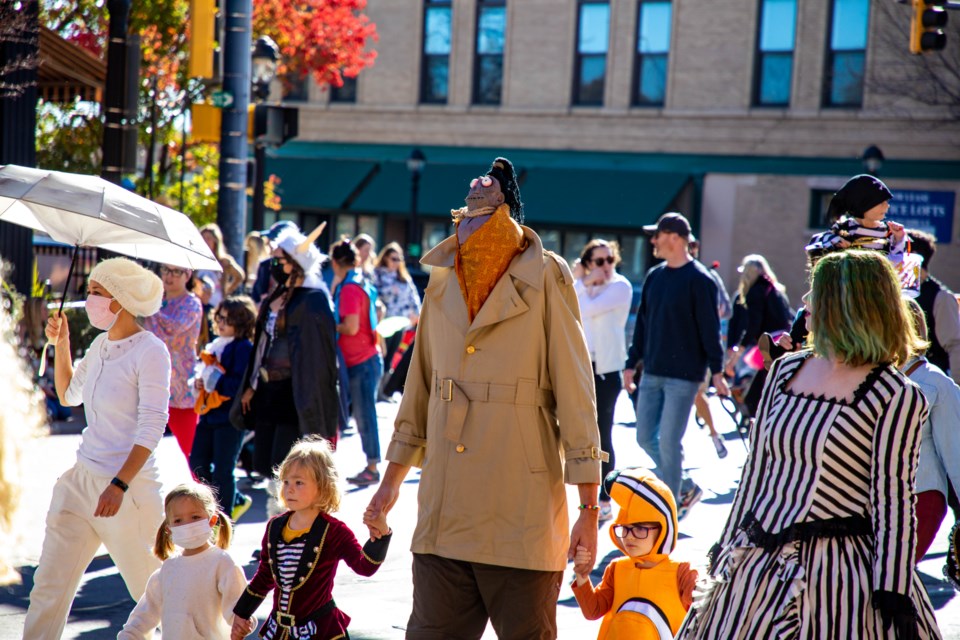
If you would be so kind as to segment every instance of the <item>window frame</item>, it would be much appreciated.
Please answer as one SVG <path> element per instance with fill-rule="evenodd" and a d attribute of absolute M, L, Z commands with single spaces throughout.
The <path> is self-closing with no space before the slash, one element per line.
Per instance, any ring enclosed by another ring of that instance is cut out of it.
<path fill-rule="evenodd" d="M 673 37 L 672 29 L 673 23 L 673 0 L 638 0 L 635 24 L 636 43 L 634 49 L 634 65 L 631 92 L 631 105 L 635 107 L 652 108 L 661 108 L 665 106 L 669 79 L 669 60 Z M 640 51 L 640 35 L 643 13 L 643 5 L 649 3 L 664 3 L 670 5 L 670 32 L 668 38 L 668 46 L 666 53 L 644 53 Z M 663 90 L 663 99 L 659 101 L 647 101 L 641 100 L 642 75 L 642 66 L 644 58 L 662 57 L 665 59 L 666 66 Z"/>
<path fill-rule="evenodd" d="M 576 7 L 577 15 L 574 48 L 574 59 L 571 104 L 576 107 L 603 107 L 605 100 L 608 60 L 610 49 L 610 19 L 612 15 L 610 0 L 577 0 Z M 583 15 L 583 7 L 588 5 L 603 5 L 607 7 L 608 15 L 607 36 L 605 50 L 602 54 L 584 54 L 580 52 L 580 44 Z M 602 58 L 604 63 L 603 82 L 603 88 L 598 102 L 585 102 L 580 100 L 582 71 L 583 67 L 583 62 L 585 58 L 594 59 Z"/>
<path fill-rule="evenodd" d="M 865 90 L 866 68 L 867 61 L 866 57 L 870 34 L 869 26 L 871 17 L 870 12 L 870 0 L 861 0 L 866 6 L 866 19 L 863 49 L 833 49 L 833 34 L 838 4 L 841 0 L 831 0 L 826 34 L 824 66 L 822 81 L 821 107 L 831 109 L 862 109 Z M 834 76 L 835 58 L 838 53 L 844 54 L 859 53 L 863 58 L 859 91 L 859 99 L 855 102 L 848 102 L 840 103 L 832 101 L 832 95 L 834 87 Z"/>
<path fill-rule="evenodd" d="M 799 11 L 799 0 L 793 0 L 794 8 L 794 32 L 793 45 L 789 52 L 790 62 L 790 85 L 786 102 L 765 102 L 761 101 L 763 81 L 763 64 L 765 57 L 773 55 L 786 55 L 786 51 L 762 51 L 761 46 L 763 36 L 764 14 L 767 3 L 771 0 L 758 0 L 758 13 L 755 48 L 751 103 L 752 107 L 763 108 L 789 108 L 793 95 L 794 68 L 796 61 L 796 48 Z"/>
<path fill-rule="evenodd" d="M 421 24 L 422 28 L 420 52 L 421 56 L 418 104 L 435 104 L 444 105 L 449 103 L 450 93 L 450 82 L 449 78 L 450 66 L 450 57 L 453 45 L 453 0 L 424 0 Z M 427 40 L 427 19 L 430 8 L 445 7 L 449 9 L 450 21 L 450 46 L 446 54 L 428 54 L 426 50 Z M 447 76 L 447 83 L 446 92 L 442 100 L 434 99 L 428 99 L 429 92 L 429 82 L 430 76 L 428 72 L 430 60 L 440 58 L 446 58 Z"/>
<path fill-rule="evenodd" d="M 477 0 L 476 6 L 473 69 L 471 104 L 479 106 L 498 106 L 502 104 L 503 93 L 502 72 L 506 54 L 507 38 L 507 15 L 506 10 L 507 0 Z M 484 9 L 503 7 L 504 13 L 503 46 L 502 52 L 498 54 L 484 54 L 479 51 L 481 19 Z M 482 65 L 483 59 L 500 57 L 501 79 L 500 92 L 495 102 L 481 100 L 481 85 Z"/>

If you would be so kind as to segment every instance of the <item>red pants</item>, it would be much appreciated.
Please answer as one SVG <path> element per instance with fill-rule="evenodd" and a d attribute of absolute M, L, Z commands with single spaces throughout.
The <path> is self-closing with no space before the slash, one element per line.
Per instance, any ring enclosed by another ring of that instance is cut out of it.
<path fill-rule="evenodd" d="M 181 449 L 189 462 L 190 454 L 197 427 L 199 416 L 193 408 L 181 409 L 170 407 L 169 412 L 168 427 L 175 437 Z"/>
<path fill-rule="evenodd" d="M 932 490 L 918 493 L 916 509 L 917 529 L 916 563 L 920 561 L 925 555 L 936 535 L 945 516 L 947 508 L 946 498 L 938 491 Z"/>

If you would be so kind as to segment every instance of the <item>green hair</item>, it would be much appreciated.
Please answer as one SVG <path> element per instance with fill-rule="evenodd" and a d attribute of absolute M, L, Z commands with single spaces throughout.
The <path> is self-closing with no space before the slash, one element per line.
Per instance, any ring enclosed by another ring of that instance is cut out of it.
<path fill-rule="evenodd" d="M 918 337 L 905 300 L 902 296 L 899 280 L 889 260 L 881 254 L 873 251 L 848 250 L 830 254 L 819 260 L 813 270 L 811 327 L 813 350 L 823 358 L 835 358 L 851 366 L 886 363 L 897 365 L 906 362 L 912 355 L 923 351 L 927 345 Z"/>

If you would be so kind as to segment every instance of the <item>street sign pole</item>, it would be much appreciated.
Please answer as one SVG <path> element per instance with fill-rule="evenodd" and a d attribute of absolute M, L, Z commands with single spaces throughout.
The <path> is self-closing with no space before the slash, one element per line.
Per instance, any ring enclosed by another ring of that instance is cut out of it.
<path fill-rule="evenodd" d="M 238 262 L 243 263 L 243 242 L 246 224 L 246 207 L 247 127 L 251 80 L 251 15 L 252 5 L 251 0 L 225 0 L 225 11 L 224 66 L 222 100 L 224 104 L 221 129 L 221 155 L 219 167 L 219 193 L 217 213 L 217 221 L 223 233 L 226 249 Z"/>

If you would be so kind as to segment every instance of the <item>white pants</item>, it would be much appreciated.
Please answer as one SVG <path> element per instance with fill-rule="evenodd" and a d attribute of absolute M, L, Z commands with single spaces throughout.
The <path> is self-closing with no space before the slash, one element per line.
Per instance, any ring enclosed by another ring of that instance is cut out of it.
<path fill-rule="evenodd" d="M 93 517 L 99 498 L 112 479 L 95 473 L 82 463 L 78 463 L 60 477 L 55 486 L 46 522 L 45 536 L 28 608 L 23 637 L 32 640 L 58 639 L 62 635 L 74 597 L 86 569 L 103 543 L 121 575 L 132 598 L 138 601 L 144 592 L 148 578 L 162 563 L 151 553 L 157 532 L 164 519 L 161 485 L 155 471 L 143 471 L 132 481 L 117 514 L 110 518 Z"/>

